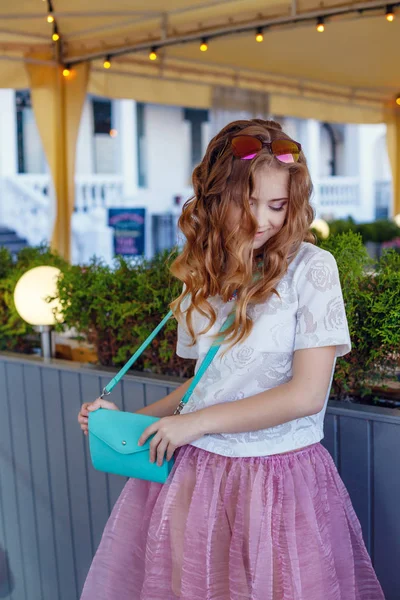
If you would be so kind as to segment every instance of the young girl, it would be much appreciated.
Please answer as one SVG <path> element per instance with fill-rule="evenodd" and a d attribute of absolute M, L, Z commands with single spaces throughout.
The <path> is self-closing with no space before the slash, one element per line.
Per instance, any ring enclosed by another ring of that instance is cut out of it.
<path fill-rule="evenodd" d="M 225 340 L 179 416 L 172 414 L 190 384 L 191 379 L 163 399 L 137 412 L 161 418 L 142 433 L 141 444 L 154 433 L 151 445 L 151 461 L 175 458 L 174 468 L 165 484 L 129 479 L 110 516 L 84 586 L 82 600 L 385 600 L 363 540 L 361 528 L 347 491 L 327 450 L 321 444 L 323 424 L 336 358 L 350 352 L 351 345 L 335 257 L 315 245 L 309 229 L 314 214 L 309 203 L 312 187 L 301 145 L 290 139 L 276 122 L 256 119 L 235 121 L 221 130 L 210 142 L 202 162 L 193 172 L 194 196 L 185 203 L 179 225 L 187 240 L 182 252 L 172 265 L 170 271 L 184 283 L 182 295 L 170 304 L 178 321 L 177 355 L 197 360 L 196 371 L 231 310 L 235 310 L 235 321 L 225 333 Z M 78 419 L 87 435 L 87 413 L 101 407 L 118 411 L 114 403 L 98 399 L 82 406 Z"/>

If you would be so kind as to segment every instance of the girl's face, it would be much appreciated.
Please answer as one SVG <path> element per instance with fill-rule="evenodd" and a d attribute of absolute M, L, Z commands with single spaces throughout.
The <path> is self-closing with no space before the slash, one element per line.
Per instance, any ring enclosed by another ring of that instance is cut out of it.
<path fill-rule="evenodd" d="M 258 249 L 270 238 L 278 233 L 284 223 L 288 208 L 289 196 L 289 172 L 285 170 L 272 167 L 264 164 L 259 167 L 254 175 L 254 189 L 252 195 L 249 200 L 251 210 L 258 223 L 258 232 L 254 238 L 253 248 Z M 240 218 L 240 208 L 232 205 L 228 217 L 228 227 L 232 229 Z"/>

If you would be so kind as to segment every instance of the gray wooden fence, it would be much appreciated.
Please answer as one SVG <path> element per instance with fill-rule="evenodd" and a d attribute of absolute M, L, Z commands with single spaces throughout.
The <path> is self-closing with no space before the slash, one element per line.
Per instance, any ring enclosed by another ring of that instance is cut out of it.
<path fill-rule="evenodd" d="M 87 439 L 82 433 L 77 422 L 77 413 L 82 402 L 94 399 L 113 375 L 111 371 L 63 361 L 44 362 L 39 358 L 3 353 L 0 357 L 0 597 L 15 600 L 78 600 L 88 570 L 109 514 L 123 487 L 126 479 L 96 471 L 91 467 Z M 331 403 L 326 416 L 324 444 L 332 455 L 351 497 L 362 526 L 365 540 L 387 600 L 399 600 L 400 522 L 397 509 L 400 497 L 400 411 L 359 406 L 350 408 L 343 404 Z M 127 376 L 114 390 L 113 399 L 122 409 L 134 411 L 165 396 L 183 382 L 177 378 L 141 375 Z"/>

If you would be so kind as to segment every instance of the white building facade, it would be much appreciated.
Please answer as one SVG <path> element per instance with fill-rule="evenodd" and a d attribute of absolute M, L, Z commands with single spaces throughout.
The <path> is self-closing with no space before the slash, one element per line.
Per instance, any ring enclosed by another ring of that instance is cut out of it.
<path fill-rule="evenodd" d="M 131 100 L 110 100 L 88 96 L 85 103 L 77 146 L 75 210 L 72 225 L 72 263 L 85 263 L 95 254 L 111 264 L 113 256 L 113 231 L 108 225 L 108 208 L 144 208 L 146 213 L 145 230 L 145 257 L 151 257 L 156 251 L 182 241 L 181 234 L 177 238 L 176 221 L 183 203 L 192 194 L 191 177 L 193 168 L 200 160 L 211 137 L 211 131 L 208 111 L 161 105 L 137 103 Z M 291 118 L 275 115 L 289 135 L 301 143 L 306 154 L 314 186 L 313 203 L 317 217 L 330 219 L 351 216 L 358 222 L 372 221 L 376 218 L 390 216 L 391 176 L 386 146 L 386 125 L 339 125 Z M 46 162 L 30 104 L 29 92 L 0 89 L 0 225 L 14 230 L 31 244 L 50 239 L 54 216 L 54 196 Z"/>

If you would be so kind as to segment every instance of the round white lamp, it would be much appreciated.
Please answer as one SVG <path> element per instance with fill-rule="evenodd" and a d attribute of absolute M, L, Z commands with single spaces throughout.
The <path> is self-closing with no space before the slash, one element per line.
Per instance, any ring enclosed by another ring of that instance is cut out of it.
<path fill-rule="evenodd" d="M 50 296 L 55 296 L 57 292 L 57 280 L 61 273 L 58 268 L 50 266 L 40 266 L 32 269 L 23 274 L 17 283 L 14 292 L 14 301 L 17 311 L 23 320 L 35 327 L 36 330 L 40 332 L 42 345 L 42 354 L 43 358 L 51 358 L 52 354 L 51 331 L 52 326 L 57 322 L 62 322 L 61 312 L 61 306 L 58 300 L 54 300 L 50 303 L 45 300 Z M 54 316 L 53 311 L 57 307 L 57 317 Z"/>
<path fill-rule="evenodd" d="M 393 217 L 393 219 L 397 226 L 400 227 L 400 213 L 399 213 Z"/>
<path fill-rule="evenodd" d="M 325 220 L 321 219 L 316 219 L 311 223 L 310 227 L 311 229 L 315 229 L 320 235 L 322 239 L 326 239 L 329 237 L 330 229 L 328 224 Z"/>

